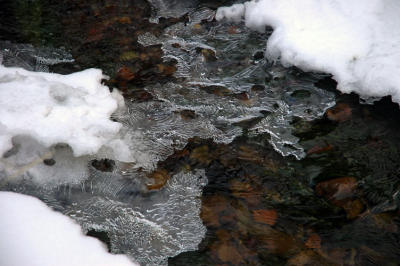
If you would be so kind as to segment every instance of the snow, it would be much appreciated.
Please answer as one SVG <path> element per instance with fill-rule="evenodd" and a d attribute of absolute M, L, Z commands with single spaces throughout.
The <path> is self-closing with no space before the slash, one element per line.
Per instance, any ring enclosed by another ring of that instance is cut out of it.
<path fill-rule="evenodd" d="M 114 255 L 107 252 L 105 245 L 96 239 L 83 234 L 79 225 L 69 218 L 52 210 L 39 200 L 33 197 L 11 192 L 0 192 L 0 265 L 15 266 L 25 265 L 38 266 L 51 266 L 55 265 L 64 266 L 106 266 L 113 265 L 115 266 L 136 265 L 125 256 L 121 255 Z"/>
<path fill-rule="evenodd" d="M 125 162 L 135 162 L 134 155 L 123 135 L 122 124 L 112 121 L 109 117 L 115 112 L 125 110 L 124 98 L 115 90 L 111 93 L 108 87 L 101 84 L 101 80 L 105 77 L 100 69 L 89 69 L 68 75 L 64 75 L 52 73 L 33 72 L 20 68 L 0 66 L 0 179 L 13 180 L 28 179 L 38 184 L 53 187 L 64 184 L 76 184 L 87 178 L 89 174 L 87 166 L 90 160 L 97 158 L 105 158 L 114 159 Z M 51 159 L 53 163 L 49 165 L 44 163 L 44 159 Z"/>
<path fill-rule="evenodd" d="M 296 66 L 306 71 L 319 71 L 333 74 L 334 79 L 338 82 L 338 89 L 345 93 L 355 92 L 366 98 L 391 95 L 394 102 L 400 103 L 400 15 L 400 2 L 396 0 L 355 0 L 351 1 L 343 0 L 259 0 L 219 8 L 216 15 L 217 20 L 227 19 L 233 21 L 239 21 L 242 17 L 248 27 L 263 32 L 266 26 L 271 26 L 274 30 L 267 43 L 266 56 L 272 60 L 280 60 L 284 66 Z"/>
<path fill-rule="evenodd" d="M 91 155 L 96 154 L 103 146 L 120 144 L 115 139 L 122 125 L 110 120 L 110 115 L 123 105 L 123 98 L 115 91 L 110 93 L 109 88 L 101 84 L 101 79 L 105 77 L 99 69 L 89 69 L 68 75 L 28 71 L 21 68 L 9 68 L 0 65 L 0 155 L 12 148 L 12 137 L 22 135 L 29 135 L 46 147 L 61 143 L 67 144 L 72 148 L 74 156 Z M 130 160 L 129 155 L 116 153 L 121 159 Z"/>

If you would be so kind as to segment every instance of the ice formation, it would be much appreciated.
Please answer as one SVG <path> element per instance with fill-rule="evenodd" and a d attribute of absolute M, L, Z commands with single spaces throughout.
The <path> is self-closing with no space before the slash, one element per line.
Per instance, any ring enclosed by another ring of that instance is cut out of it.
<path fill-rule="evenodd" d="M 158 23 L 160 18 L 179 18 L 188 13 L 194 10 L 198 4 L 199 0 L 187 0 L 183 1 L 179 0 L 148 0 L 148 1 L 152 7 L 153 11 L 152 17 L 150 18 L 150 22 L 154 23 Z"/>
<path fill-rule="evenodd" d="M 11 192 L 0 192 L 0 235 L 1 239 L 0 244 L 0 265 L 15 266 L 25 265 L 40 266 L 51 266 L 55 265 L 76 266 L 82 265 L 89 266 L 102 266 L 116 265 L 114 266 L 137 265 L 125 256 L 121 255 L 113 255 L 107 252 L 105 245 L 96 239 L 83 234 L 79 225 L 68 217 L 56 212 L 52 210 L 39 200 L 33 197 Z"/>
<path fill-rule="evenodd" d="M 16 44 L 9 41 L 0 41 L 0 64 L 1 64 L 7 67 L 21 67 L 27 70 L 45 72 L 49 72 L 49 66 L 61 63 L 70 63 L 75 62 L 71 55 L 63 48 L 35 47 L 29 44 Z"/>
<path fill-rule="evenodd" d="M 262 53 L 264 44 L 268 36 L 249 31 L 241 25 L 235 26 L 230 24 L 212 22 L 215 12 L 207 8 L 202 8 L 188 14 L 189 23 L 178 23 L 165 29 L 164 34 L 157 38 L 149 32 L 138 37 L 138 41 L 145 46 L 161 44 L 165 61 L 174 60 L 178 68 L 175 74 L 177 81 L 157 86 L 150 86 L 146 88 L 159 102 L 136 105 L 130 108 L 132 114 L 127 123 L 136 117 L 151 117 L 147 123 L 150 130 L 140 136 L 145 136 L 141 142 L 147 146 L 161 147 L 152 151 L 160 158 L 171 152 L 173 147 L 179 148 L 186 143 L 186 139 L 192 136 L 211 138 L 216 142 L 228 143 L 243 133 L 239 123 L 259 118 L 266 117 L 247 132 L 254 135 L 268 132 L 271 136 L 271 143 L 283 156 L 292 155 L 301 159 L 304 155 L 304 151 L 297 143 L 298 139 L 292 135 L 290 122 L 294 116 L 310 120 L 321 116 L 325 110 L 334 104 L 334 97 L 332 93 L 316 88 L 313 84 L 322 76 L 313 74 L 304 75 L 293 69 L 286 69 L 278 64 L 272 64 L 262 57 L 254 57 L 253 55 Z M 190 110 L 193 114 L 192 118 L 183 122 L 178 112 Z M 308 97 L 294 97 L 297 91 L 306 91 Z"/>
<path fill-rule="evenodd" d="M 267 57 L 275 60 L 279 59 L 285 66 L 293 65 L 307 71 L 320 71 L 332 74 L 334 79 L 338 82 L 338 89 L 346 93 L 355 92 L 364 97 L 373 97 L 391 95 L 394 102 L 400 103 L 400 15 L 400 2 L 396 0 L 372 0 L 368 1 L 358 0 L 351 1 L 343 0 L 333 0 L 329 1 L 313 0 L 302 1 L 292 0 L 258 0 L 219 8 L 216 15 L 217 21 L 226 18 L 232 21 L 239 21 L 243 16 L 246 26 L 263 32 L 267 26 L 271 26 L 274 30 L 267 43 Z"/>

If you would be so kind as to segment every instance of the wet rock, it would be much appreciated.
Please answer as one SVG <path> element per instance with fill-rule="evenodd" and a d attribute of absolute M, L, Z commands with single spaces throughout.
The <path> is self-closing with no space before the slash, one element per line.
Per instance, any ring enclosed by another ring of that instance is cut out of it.
<path fill-rule="evenodd" d="M 331 266 L 337 266 L 341 265 L 341 264 L 334 261 L 331 261 L 325 258 L 316 252 L 312 250 L 303 250 L 297 254 L 288 260 L 288 261 L 287 265 L 294 266 L 318 265 Z"/>
<path fill-rule="evenodd" d="M 357 180 L 353 177 L 341 177 L 343 178 L 338 178 L 325 181 L 318 183 L 315 188 L 318 195 L 324 196 L 326 198 L 331 202 L 336 205 L 342 207 L 350 199 L 355 196 L 355 190 L 357 187 Z"/>
<path fill-rule="evenodd" d="M 120 56 L 120 60 L 123 61 L 129 61 L 140 58 L 140 56 L 137 52 L 133 51 L 125 51 L 127 52 L 123 52 Z"/>
<path fill-rule="evenodd" d="M 244 199 L 249 205 L 250 206 L 256 206 L 260 204 L 261 200 L 262 193 L 261 191 L 254 188 L 253 188 L 251 184 L 246 182 L 241 182 L 235 179 L 230 182 L 230 189 L 235 197 Z"/>
<path fill-rule="evenodd" d="M 234 265 L 239 265 L 243 260 L 241 253 L 240 253 L 232 243 L 222 243 L 217 247 L 217 251 L 218 257 L 222 262 L 228 262 L 233 264 Z"/>
<path fill-rule="evenodd" d="M 167 76 L 170 76 L 174 74 L 177 70 L 176 66 L 172 65 L 164 64 L 158 64 L 157 66 L 160 72 L 161 73 Z"/>
<path fill-rule="evenodd" d="M 307 98 L 311 96 L 311 93 L 307 90 L 297 90 L 292 93 L 291 92 L 291 97 L 301 99 Z"/>
<path fill-rule="evenodd" d="M 243 92 L 241 93 L 233 95 L 236 96 L 234 97 L 242 101 L 248 101 L 250 100 L 249 95 L 245 92 Z"/>
<path fill-rule="evenodd" d="M 210 153 L 209 148 L 207 145 L 205 145 L 194 149 L 191 154 L 189 158 L 200 163 L 201 164 L 206 165 L 210 164 L 211 161 L 213 157 L 212 156 Z"/>
<path fill-rule="evenodd" d="M 148 177 L 153 180 L 154 183 L 146 185 L 149 190 L 158 190 L 162 188 L 166 183 L 169 180 L 170 176 L 167 170 L 163 169 L 157 169 L 157 170 L 150 174 Z"/>
<path fill-rule="evenodd" d="M 108 251 L 111 252 L 111 242 L 107 232 L 95 230 L 93 229 L 91 230 L 90 230 L 85 234 L 88 236 L 96 238 L 105 244 L 106 244 Z"/>
<path fill-rule="evenodd" d="M 216 56 L 215 51 L 214 51 L 210 49 L 201 49 L 201 53 L 206 62 L 212 62 L 217 61 L 217 57 Z"/>
<path fill-rule="evenodd" d="M 227 33 L 232 35 L 233 34 L 237 34 L 239 33 L 239 29 L 235 26 L 232 26 L 228 28 Z"/>
<path fill-rule="evenodd" d="M 219 227 L 221 224 L 219 218 L 221 212 L 228 210 L 228 214 L 230 210 L 230 205 L 225 197 L 217 195 L 213 196 L 212 196 L 204 198 L 202 202 L 202 206 L 201 213 L 200 215 L 204 223 L 207 227 Z"/>
<path fill-rule="evenodd" d="M 183 110 L 178 113 L 180 114 L 182 119 L 187 120 L 191 120 L 196 118 L 197 116 L 195 112 L 196 111 L 190 110 Z"/>
<path fill-rule="evenodd" d="M 338 103 L 337 105 L 332 108 L 328 110 L 327 109 L 326 115 L 330 120 L 338 122 L 344 122 L 350 120 L 352 116 L 352 110 L 350 106 L 348 104 L 344 103 Z"/>
<path fill-rule="evenodd" d="M 265 231 L 265 229 L 263 234 L 257 236 L 257 240 L 259 241 L 260 248 L 266 248 L 269 252 L 273 254 L 277 254 L 285 256 L 289 256 L 294 254 L 300 250 L 301 244 L 293 237 L 277 230 L 273 230 Z"/>
<path fill-rule="evenodd" d="M 332 150 L 333 148 L 333 146 L 329 144 L 325 146 L 320 147 L 322 146 L 317 145 L 308 150 L 307 151 L 307 155 L 316 154 L 327 152 Z"/>
<path fill-rule="evenodd" d="M 253 213 L 253 217 L 256 222 L 264 223 L 272 226 L 275 224 L 278 217 L 277 211 L 272 209 L 270 210 L 254 210 Z"/>
<path fill-rule="evenodd" d="M 48 166 L 52 166 L 56 164 L 56 161 L 54 159 L 50 158 L 51 159 L 45 159 L 44 158 L 43 163 Z"/>
<path fill-rule="evenodd" d="M 311 234 L 307 240 L 306 239 L 305 245 L 307 248 L 314 249 L 320 249 L 321 247 L 321 239 L 318 234 Z"/>
<path fill-rule="evenodd" d="M 115 164 L 116 163 L 112 160 L 108 159 L 102 159 L 100 160 L 93 160 L 91 164 L 96 169 L 103 172 L 112 172 L 114 168 Z"/>
<path fill-rule="evenodd" d="M 254 53 L 253 58 L 255 60 L 259 60 L 264 59 L 265 56 L 263 51 L 258 51 Z"/>
<path fill-rule="evenodd" d="M 364 206 L 361 200 L 357 199 L 356 200 L 347 202 L 343 205 L 343 209 L 346 211 L 348 220 L 349 219 L 354 219 L 360 215 L 364 209 Z"/>
<path fill-rule="evenodd" d="M 118 71 L 117 74 L 117 78 L 118 78 L 124 81 L 129 81 L 135 78 L 135 74 L 134 73 L 130 68 L 126 66 L 122 66 Z"/>
<path fill-rule="evenodd" d="M 237 153 L 238 158 L 245 161 L 249 161 L 257 163 L 261 163 L 264 162 L 264 158 L 255 150 L 248 146 L 240 146 L 239 148 L 238 155 Z"/>
<path fill-rule="evenodd" d="M 256 84 L 255 86 L 254 84 L 251 88 L 252 91 L 261 91 L 265 90 L 265 86 L 263 85 Z"/>
<path fill-rule="evenodd" d="M 211 93 L 219 96 L 223 96 L 230 95 L 231 93 L 231 92 L 228 88 L 221 86 L 208 86 L 200 88 L 204 90 L 208 93 Z"/>

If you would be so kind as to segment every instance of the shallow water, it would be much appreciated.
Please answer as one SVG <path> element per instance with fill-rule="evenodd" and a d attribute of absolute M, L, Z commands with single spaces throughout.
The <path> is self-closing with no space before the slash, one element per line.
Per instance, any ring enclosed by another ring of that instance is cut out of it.
<path fill-rule="evenodd" d="M 210 1 L 172 2 L 152 1 L 154 7 L 143 1 L 61 1 L 35 0 L 33 9 L 6 0 L 0 25 L 1 50 L 4 64 L 21 66 L 29 69 L 68 73 L 90 67 L 102 68 L 111 79 L 106 83 L 123 91 L 129 111 L 113 115 L 114 119 L 122 122 L 140 159 L 136 166 L 102 160 L 93 162 L 89 167 L 90 178 L 78 185 L 65 184 L 56 188 L 36 185 L 28 180 L 21 182 L 1 182 L 2 190 L 12 190 L 37 196 L 54 208 L 76 219 L 85 230 L 109 243 L 111 252 L 128 254 L 145 265 L 169 264 L 174 265 L 313 265 L 396 265 L 400 255 L 398 196 L 400 168 L 399 138 L 400 114 L 398 106 L 385 99 L 372 105 L 361 105 L 357 96 L 337 94 L 334 82 L 326 75 L 282 68 L 278 63 L 266 62 L 262 53 L 267 36 L 248 31 L 242 25 L 222 24 L 212 20 L 214 7 L 219 5 Z"/>

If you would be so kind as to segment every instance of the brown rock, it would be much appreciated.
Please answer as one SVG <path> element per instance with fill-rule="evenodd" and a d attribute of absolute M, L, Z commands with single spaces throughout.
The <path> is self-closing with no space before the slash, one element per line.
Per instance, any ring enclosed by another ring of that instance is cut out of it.
<path fill-rule="evenodd" d="M 357 180 L 352 177 L 342 177 L 321 182 L 316 185 L 316 190 L 317 194 L 325 197 L 331 202 L 337 206 L 342 207 L 353 197 L 355 193 L 355 189 L 357 188 Z"/>
<path fill-rule="evenodd" d="M 199 162 L 207 165 L 211 162 L 212 158 L 211 154 L 209 152 L 209 147 L 206 145 L 199 147 L 194 149 L 191 154 L 190 157 L 190 158 Z"/>
<path fill-rule="evenodd" d="M 267 248 L 270 253 L 272 253 L 286 256 L 295 253 L 299 251 L 302 245 L 302 244 L 298 242 L 295 238 L 282 232 L 275 230 L 271 229 L 264 232 L 266 233 L 257 237 L 259 242 L 261 246 Z"/>
<path fill-rule="evenodd" d="M 320 249 L 321 247 L 321 239 L 318 234 L 311 234 L 307 240 L 306 239 L 305 246 L 312 249 Z"/>
<path fill-rule="evenodd" d="M 264 223 L 272 226 L 273 225 L 276 223 L 276 220 L 278 216 L 277 211 L 272 209 L 270 210 L 254 210 L 253 213 L 253 217 L 256 222 Z"/>
<path fill-rule="evenodd" d="M 163 169 L 158 169 L 148 176 L 155 181 L 154 182 L 153 184 L 148 184 L 147 187 L 150 190 L 157 190 L 163 187 L 166 183 L 170 177 L 170 176 L 167 170 Z"/>
<path fill-rule="evenodd" d="M 248 94 L 245 92 L 241 92 L 243 93 L 235 94 L 235 98 L 236 98 L 242 101 L 249 101 L 249 99 L 250 99 Z"/>
<path fill-rule="evenodd" d="M 329 119 L 333 121 L 339 122 L 343 122 L 351 119 L 352 115 L 352 110 L 348 104 L 342 103 L 338 103 L 337 105 L 327 110 L 326 114 L 328 118 Z"/>
<path fill-rule="evenodd" d="M 237 34 L 238 32 L 238 28 L 234 26 L 230 26 L 232 27 L 229 27 L 227 31 L 229 35 L 230 34 Z"/>
<path fill-rule="evenodd" d="M 246 182 L 241 182 L 236 179 L 235 179 L 230 182 L 230 189 L 235 197 L 244 199 L 249 205 L 253 206 L 257 206 L 261 201 L 261 191 L 259 191 L 253 188 L 250 183 Z"/>
<path fill-rule="evenodd" d="M 349 201 L 344 204 L 343 207 L 347 214 L 347 218 L 349 219 L 353 219 L 357 217 L 363 211 L 364 207 L 362 203 L 359 199 L 357 199 L 353 201 Z"/>
<path fill-rule="evenodd" d="M 126 66 L 122 66 L 118 71 L 117 76 L 119 78 L 126 81 L 129 81 L 135 78 L 135 74 L 131 71 L 131 69 Z"/>
<path fill-rule="evenodd" d="M 132 22 L 130 18 L 125 16 L 126 17 L 122 17 L 118 18 L 118 22 L 122 24 L 131 24 Z"/>
<path fill-rule="evenodd" d="M 325 146 L 320 147 L 322 146 L 317 145 L 313 147 L 307 151 L 307 155 L 313 154 L 317 154 L 329 151 L 333 149 L 333 146 L 329 144 Z"/>
<path fill-rule="evenodd" d="M 219 227 L 220 225 L 219 217 L 222 212 L 227 209 L 230 208 L 230 205 L 225 197 L 219 195 L 215 195 L 213 196 L 205 197 L 202 202 L 202 207 L 200 216 L 206 226 L 215 227 Z"/>
<path fill-rule="evenodd" d="M 258 163 L 262 163 L 264 162 L 264 158 L 255 150 L 248 146 L 240 146 L 239 149 L 238 154 L 238 158 L 245 161 L 250 161 Z"/>
<path fill-rule="evenodd" d="M 224 242 L 219 245 L 217 249 L 218 258 L 222 261 L 225 262 L 229 262 L 233 264 L 234 265 L 240 265 L 243 260 L 243 259 L 241 255 L 234 245 L 232 243 L 228 243 Z"/>

